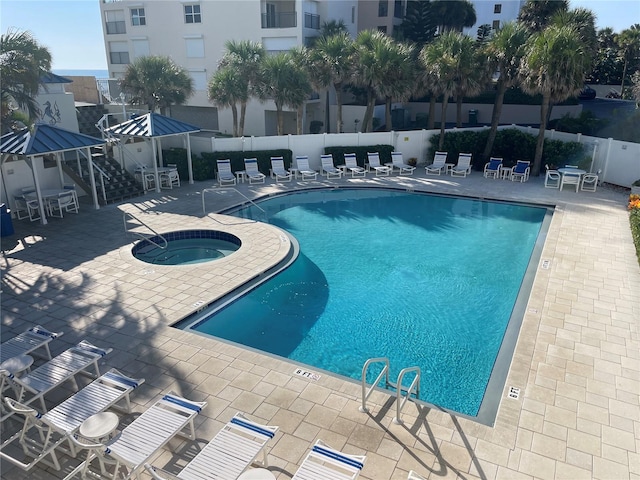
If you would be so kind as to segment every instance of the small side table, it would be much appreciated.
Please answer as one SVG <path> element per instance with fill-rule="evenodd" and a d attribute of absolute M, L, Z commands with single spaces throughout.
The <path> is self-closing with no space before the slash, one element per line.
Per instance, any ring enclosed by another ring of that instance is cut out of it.
<path fill-rule="evenodd" d="M 445 175 L 449 174 L 453 168 L 456 164 L 452 163 L 445 163 L 444 170 Z"/>
<path fill-rule="evenodd" d="M 247 178 L 246 171 L 244 170 L 240 170 L 234 172 L 236 176 L 238 182 L 240 182 L 245 183 Z"/>
<path fill-rule="evenodd" d="M 512 174 L 513 170 L 513 167 L 507 167 L 501 166 L 500 169 L 501 178 L 504 180 L 509 179 L 511 179 Z"/>
<path fill-rule="evenodd" d="M 255 468 L 246 471 L 239 476 L 237 480 L 274 480 L 276 478 L 272 472 L 267 469 L 261 468 Z"/>
<path fill-rule="evenodd" d="M 16 376 L 20 376 L 21 373 L 29 370 L 32 365 L 34 361 L 33 357 L 23 354 L 11 358 L 0 364 L 0 369 L 8 371 Z"/>
<path fill-rule="evenodd" d="M 119 418 L 115 413 L 109 412 L 100 412 L 86 419 L 81 425 L 79 429 L 79 434 L 83 437 L 90 440 L 101 441 L 109 438 L 116 429 L 119 423 Z"/>

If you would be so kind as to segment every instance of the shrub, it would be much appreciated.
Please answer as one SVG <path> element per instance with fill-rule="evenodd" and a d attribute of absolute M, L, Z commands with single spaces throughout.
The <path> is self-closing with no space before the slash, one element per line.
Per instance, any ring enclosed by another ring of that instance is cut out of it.
<path fill-rule="evenodd" d="M 640 264 L 640 195 L 630 195 L 629 199 L 629 203 L 628 207 L 630 216 L 630 226 L 633 239 L 639 264 Z"/>

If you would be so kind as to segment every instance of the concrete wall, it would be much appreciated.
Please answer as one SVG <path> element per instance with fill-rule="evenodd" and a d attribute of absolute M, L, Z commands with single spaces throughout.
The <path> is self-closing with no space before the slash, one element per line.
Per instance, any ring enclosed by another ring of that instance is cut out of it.
<path fill-rule="evenodd" d="M 66 76 L 74 82 L 66 85 L 65 90 L 70 93 L 72 93 L 76 102 L 82 102 L 98 104 L 103 103 L 101 96 L 98 91 L 95 77 L 91 76 Z"/>

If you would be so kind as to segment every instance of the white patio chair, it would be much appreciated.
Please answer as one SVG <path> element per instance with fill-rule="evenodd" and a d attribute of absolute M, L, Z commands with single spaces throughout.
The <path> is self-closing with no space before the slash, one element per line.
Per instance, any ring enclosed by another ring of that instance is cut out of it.
<path fill-rule="evenodd" d="M 89 450 L 86 460 L 75 468 L 66 478 L 74 478 L 79 472 L 84 479 L 87 474 L 100 477 L 100 473 L 88 470 L 92 462 L 96 457 L 102 465 L 113 465 L 113 471 L 119 474 L 118 478 L 136 478 L 146 462 L 178 434 L 189 439 L 195 439 L 194 417 L 206 406 L 207 402 L 195 402 L 171 393 L 166 394 L 125 428 L 120 434 L 104 443 L 85 443 L 78 440 L 72 435 L 68 435 L 69 440 L 78 448 Z"/>
<path fill-rule="evenodd" d="M 8 340 L 0 345 L 0 364 L 11 358 L 21 355 L 31 354 L 42 347 L 46 353 L 46 359 L 52 359 L 49 347 L 49 343 L 63 334 L 62 332 L 52 332 L 39 325 L 28 329 L 24 332 Z"/>
<path fill-rule="evenodd" d="M 246 175 L 249 180 L 249 184 L 265 183 L 266 175 L 259 171 L 258 167 L 257 158 L 251 158 L 249 159 L 244 159 L 245 169 Z"/>
<path fill-rule="evenodd" d="M 518 180 L 522 183 L 528 181 L 530 172 L 530 161 L 526 161 L 518 160 L 511 174 L 511 180 L 514 181 Z"/>
<path fill-rule="evenodd" d="M 20 195 L 14 195 L 13 209 L 11 211 L 15 213 L 18 220 L 24 219 L 29 217 L 29 210 L 27 205 L 27 201 L 25 199 L 23 195 L 19 194 Z"/>
<path fill-rule="evenodd" d="M 338 178 L 338 179 L 342 177 L 342 171 L 336 168 L 334 164 L 332 154 L 322 154 L 321 157 L 321 174 L 327 177 L 327 179 Z"/>
<path fill-rule="evenodd" d="M 67 436 L 76 433 L 84 421 L 93 415 L 111 408 L 116 408 L 128 414 L 131 410 L 130 393 L 143 383 L 145 379 L 134 379 L 126 376 L 115 369 L 111 369 L 100 377 L 48 412 L 43 414 L 34 409 L 9 398 L 5 398 L 5 402 L 10 410 L 17 414 L 25 416 L 25 421 L 22 430 L 3 442 L 0 456 L 23 470 L 27 471 L 40 462 L 60 470 L 56 451 L 65 442 L 69 443 L 68 453 L 72 456 L 76 456 L 75 444 L 69 441 Z M 27 457 L 31 459 L 28 463 L 8 455 L 6 447 L 13 443 L 18 443 Z M 38 436 L 31 435 L 33 430 L 37 430 Z"/>
<path fill-rule="evenodd" d="M 446 162 L 448 154 L 447 152 L 436 151 L 434 157 L 433 163 L 425 167 L 426 171 L 426 175 L 427 174 L 441 175 L 442 170 L 446 168 Z"/>
<path fill-rule="evenodd" d="M 361 167 L 357 164 L 357 159 L 355 153 L 344 153 L 345 164 L 345 168 L 351 172 L 352 177 L 366 177 L 366 172 L 365 168 Z"/>
<path fill-rule="evenodd" d="M 545 188 L 549 188 L 558 189 L 560 186 L 561 178 L 561 174 L 557 170 L 549 169 L 548 165 L 545 165 L 546 172 L 545 177 Z"/>
<path fill-rule="evenodd" d="M 504 159 L 496 157 L 491 157 L 489 162 L 485 164 L 483 173 L 485 178 L 491 178 L 496 179 L 500 178 L 502 164 Z"/>
<path fill-rule="evenodd" d="M 165 480 L 166 476 L 187 480 L 207 480 L 212 478 L 229 479 L 236 479 L 255 461 L 262 450 L 264 459 L 258 464 L 265 469 L 268 465 L 267 453 L 265 447 L 268 441 L 274 437 L 279 427 L 271 426 L 266 426 L 250 421 L 241 413 L 237 413 L 195 457 L 176 475 L 171 475 L 161 469 L 145 464 L 145 468 L 155 480 Z"/>
<path fill-rule="evenodd" d="M 586 191 L 595 192 L 598 184 L 599 178 L 597 174 L 591 173 L 583 175 L 581 182 L 580 189 L 582 191 Z"/>
<path fill-rule="evenodd" d="M 297 172 L 301 177 L 302 180 L 313 179 L 314 181 L 317 177 L 318 172 L 313 170 L 309 167 L 309 163 L 308 156 L 296 156 L 296 168 Z"/>
<path fill-rule="evenodd" d="M 73 212 L 77 214 L 79 211 L 78 204 L 76 198 L 75 192 L 69 190 L 62 193 L 59 193 L 57 197 L 51 198 L 48 201 L 48 210 L 50 215 L 63 218 L 63 212 Z M 59 216 L 54 212 L 59 212 Z"/>
<path fill-rule="evenodd" d="M 276 183 L 283 182 L 291 182 L 293 175 L 289 171 L 285 169 L 283 157 L 271 157 L 271 177 L 276 179 Z"/>
<path fill-rule="evenodd" d="M 163 172 L 160 176 L 160 180 L 161 188 L 167 188 L 171 189 L 174 187 L 181 187 L 180 179 L 176 164 L 168 164 L 167 166 L 168 170 Z"/>
<path fill-rule="evenodd" d="M 229 185 L 236 185 L 237 178 L 234 174 L 231 169 L 231 163 L 229 159 L 218 159 L 216 163 L 217 163 L 217 173 L 218 181 L 220 186 Z"/>
<path fill-rule="evenodd" d="M 387 176 L 391 173 L 392 169 L 391 167 L 381 165 L 379 155 L 379 153 L 375 152 L 368 152 L 367 155 L 368 162 L 367 165 L 369 171 L 374 170 L 377 176 Z"/>
<path fill-rule="evenodd" d="M 471 173 L 471 163 L 472 153 L 460 153 L 458 157 L 458 162 L 451 170 L 451 177 L 465 177 Z"/>
<path fill-rule="evenodd" d="M 391 152 L 392 164 L 392 169 L 398 169 L 400 175 L 413 175 L 416 167 L 404 163 L 403 156 L 401 152 Z"/>
<path fill-rule="evenodd" d="M 354 455 L 346 454 L 331 448 L 325 444 L 320 440 L 318 440 L 306 457 L 292 478 L 292 480 L 325 480 L 348 479 L 353 480 L 358 477 L 364 465 L 366 458 L 364 455 Z"/>
<path fill-rule="evenodd" d="M 574 186 L 577 193 L 580 186 L 581 180 L 581 175 L 578 173 L 563 172 L 561 177 L 560 188 L 561 192 L 565 185 L 569 185 Z"/>

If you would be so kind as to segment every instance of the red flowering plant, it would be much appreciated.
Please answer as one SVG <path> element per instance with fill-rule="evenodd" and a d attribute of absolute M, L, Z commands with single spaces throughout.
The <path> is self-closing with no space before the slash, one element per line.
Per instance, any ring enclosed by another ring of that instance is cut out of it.
<path fill-rule="evenodd" d="M 631 231 L 634 242 L 639 263 L 640 263 L 640 195 L 632 194 L 629 198 L 628 209 L 630 213 L 630 223 Z"/>

